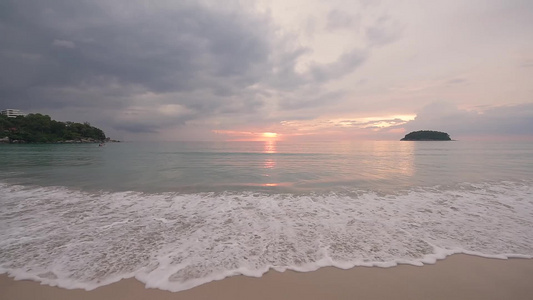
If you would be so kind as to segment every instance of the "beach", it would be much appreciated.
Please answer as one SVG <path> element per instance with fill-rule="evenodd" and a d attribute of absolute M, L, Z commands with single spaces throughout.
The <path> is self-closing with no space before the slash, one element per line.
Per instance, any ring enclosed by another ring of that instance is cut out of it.
<path fill-rule="evenodd" d="M 533 276 L 533 259 L 492 259 L 460 254 L 451 256 L 434 264 L 420 267 L 409 265 L 401 265 L 389 268 L 369 267 L 357 267 L 347 270 L 330 267 L 322 268 L 316 271 L 303 273 L 288 271 L 281 273 L 272 270 L 259 278 L 240 276 L 235 276 L 212 282 L 184 291 L 174 293 L 156 289 L 146 289 L 142 283 L 134 279 L 128 279 L 89 291 L 77 289 L 71 290 L 41 285 L 37 282 L 25 280 L 17 281 L 4 275 L 0 275 L 0 299 L 6 300 L 55 299 L 76 299 L 80 300 L 103 299 L 153 299 L 157 300 L 178 299 L 362 299 L 502 299 L 524 300 L 533 298 L 533 286 L 530 281 Z"/>

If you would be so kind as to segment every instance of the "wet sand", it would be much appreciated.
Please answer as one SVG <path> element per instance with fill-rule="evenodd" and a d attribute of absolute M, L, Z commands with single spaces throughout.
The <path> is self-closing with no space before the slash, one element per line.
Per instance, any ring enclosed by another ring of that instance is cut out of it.
<path fill-rule="evenodd" d="M 60 300 L 71 299 L 83 300 L 102 299 L 124 300 L 151 299 L 157 300 L 180 299 L 398 299 L 457 299 L 482 300 L 499 299 L 528 300 L 533 299 L 533 259 L 510 259 L 506 260 L 490 259 L 466 255 L 453 255 L 433 265 L 427 265 L 420 267 L 405 265 L 389 268 L 378 268 L 358 267 L 348 270 L 343 270 L 331 267 L 323 268 L 313 272 L 301 273 L 290 271 L 282 273 L 272 271 L 259 278 L 236 276 L 205 284 L 189 290 L 174 293 L 155 289 L 146 289 L 142 283 L 134 279 L 128 279 L 90 291 L 80 290 L 70 290 L 47 286 L 31 281 L 16 281 L 4 275 L 0 275 L 0 300 L 56 299 Z"/>

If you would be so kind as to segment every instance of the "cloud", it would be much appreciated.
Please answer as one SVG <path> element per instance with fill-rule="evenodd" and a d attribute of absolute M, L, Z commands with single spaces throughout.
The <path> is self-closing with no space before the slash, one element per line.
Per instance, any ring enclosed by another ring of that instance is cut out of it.
<path fill-rule="evenodd" d="M 324 118 L 320 119 L 283 121 L 281 124 L 285 132 L 295 135 L 305 134 L 306 135 L 315 135 L 322 138 L 334 135 L 339 138 L 343 139 L 350 138 L 354 135 L 365 136 L 372 139 L 378 139 L 386 135 L 391 131 L 404 131 L 399 126 L 405 124 L 415 116 L 406 115 L 404 116 L 382 116 L 359 118 L 328 119 Z"/>
<path fill-rule="evenodd" d="M 132 133 L 157 133 L 160 127 L 156 125 L 139 123 L 140 122 L 128 123 L 123 122 L 116 124 L 113 128 L 118 130 L 125 131 Z"/>
<path fill-rule="evenodd" d="M 348 13 L 335 9 L 328 12 L 327 18 L 326 29 L 330 30 L 347 29 L 351 28 L 352 26 L 357 25 L 358 21 L 358 17 L 352 15 Z"/>
<path fill-rule="evenodd" d="M 324 106 L 328 106 L 340 100 L 344 94 L 344 91 L 339 91 L 322 93 L 319 91 L 311 89 L 308 94 L 298 96 L 293 98 L 287 97 L 280 101 L 279 106 L 284 110 L 300 110 L 319 107 Z"/>
<path fill-rule="evenodd" d="M 72 49 L 75 48 L 75 43 L 71 41 L 64 40 L 60 40 L 56 39 L 52 42 L 53 47 L 54 46 L 68 48 Z"/>
<path fill-rule="evenodd" d="M 0 96 L 7 105 L 27 110 L 60 109 L 97 107 L 103 110 L 113 110 L 117 116 L 132 108 L 141 109 L 148 115 L 152 106 L 165 105 L 179 105 L 189 111 L 189 118 L 206 118 L 217 115 L 258 114 L 268 97 L 269 90 L 284 90 L 292 97 L 301 92 L 300 88 L 312 84 L 319 85 L 349 74 L 366 60 L 368 54 L 360 50 L 349 51 L 339 57 L 337 61 L 326 64 L 314 63 L 307 72 L 299 73 L 294 70 L 299 58 L 310 50 L 294 44 L 289 34 L 280 36 L 268 15 L 244 8 L 238 4 L 206 5 L 193 1 L 169 2 L 147 5 L 141 1 L 131 1 L 126 8 L 121 1 L 81 1 L 49 0 L 45 1 L 5 1 L 0 28 L 4 41 L 0 47 L 0 61 L 5 68 L 1 71 Z M 138 126 L 113 125 L 113 128 L 141 131 Z M 150 125 L 148 130 L 157 130 L 159 126 Z M 181 119 L 172 124 L 184 124 Z"/>
<path fill-rule="evenodd" d="M 450 85 L 462 84 L 466 82 L 466 80 L 462 78 L 453 78 L 455 79 L 451 79 L 446 82 L 449 86 Z"/>
<path fill-rule="evenodd" d="M 528 59 L 524 60 L 521 64 L 521 67 L 525 68 L 529 68 L 533 67 L 533 59 Z"/>
<path fill-rule="evenodd" d="M 337 79 L 353 71 L 363 63 L 367 58 L 367 52 L 357 49 L 356 49 L 349 52 L 342 54 L 337 61 L 327 64 L 322 65 L 318 64 L 312 65 L 310 69 L 310 74 L 312 78 L 315 82 L 323 82 L 332 80 Z"/>
<path fill-rule="evenodd" d="M 16 50 L 25 53 L 38 53 L 43 56 L 44 63 L 18 61 L 23 67 L 37 69 L 32 76 L 17 86 L 31 84 L 40 87 L 77 86 L 95 83 L 101 79 L 114 80 L 125 86 L 138 86 L 148 91 L 160 93 L 197 90 L 211 87 L 219 79 L 218 86 L 226 84 L 236 88 L 242 88 L 254 83 L 263 75 L 261 70 L 268 61 L 270 28 L 268 20 L 247 15 L 238 11 L 222 11 L 190 2 L 168 5 L 161 9 L 141 9 L 136 1 L 132 3 L 132 8 L 124 9 L 118 1 L 79 1 L 74 4 L 64 1 L 31 2 L 8 2 L 9 13 L 12 17 L 4 21 L 11 40 L 22 39 Z M 78 48 L 70 54 L 57 53 L 41 41 L 50 36 L 62 36 L 62 39 L 53 39 L 52 45 L 58 48 Z M 3 43 L 3 48 L 13 48 L 13 43 Z M 8 90 L 14 86 L 3 86 Z"/>
<path fill-rule="evenodd" d="M 367 39 L 371 45 L 382 46 L 394 42 L 399 39 L 403 30 L 404 26 L 394 19 L 389 16 L 381 16 L 377 21 L 377 22 L 367 27 L 365 31 Z"/>
<path fill-rule="evenodd" d="M 0 6 L 0 107 L 14 107 L 29 112 L 46 112 L 61 120 L 88 121 L 115 132 L 136 133 L 164 133 L 168 137 L 179 131 L 178 140 L 214 130 L 245 131 L 249 128 L 276 126 L 285 121 L 361 120 L 366 116 L 388 116 L 412 114 L 433 99 L 446 97 L 470 107 L 483 104 L 493 107 L 512 99 L 518 103 L 528 101 L 531 89 L 528 79 L 531 62 L 528 40 L 531 20 L 522 0 L 521 5 L 498 3 L 487 5 L 487 10 L 478 11 L 479 2 L 464 4 L 459 15 L 455 1 L 438 4 L 435 10 L 415 10 L 411 1 L 307 1 L 294 11 L 295 2 L 276 1 L 226 1 L 62 0 L 4 0 Z M 409 124 L 414 127 L 442 119 L 442 124 L 462 128 L 464 121 L 475 117 L 478 122 L 503 122 L 486 107 L 482 113 L 450 109 L 448 118 L 443 108 L 428 108 L 419 111 L 417 121 Z M 357 124 L 372 130 L 387 126 L 401 126 L 392 117 Z M 480 45 L 487 28 L 478 24 L 488 24 L 499 33 L 494 41 Z M 454 49 L 464 50 L 464 56 L 448 51 L 442 45 L 453 45 Z M 492 12 L 505 10 L 505 19 L 492 19 Z M 515 55 L 511 61 L 506 52 Z"/>
<path fill-rule="evenodd" d="M 448 132 L 452 137 L 463 136 L 533 136 L 533 103 L 526 104 L 497 106 L 489 107 L 479 111 L 460 109 L 451 104 L 443 102 L 435 102 L 424 107 L 417 115 L 415 119 L 402 126 L 408 131 L 423 130 L 436 130 Z"/>

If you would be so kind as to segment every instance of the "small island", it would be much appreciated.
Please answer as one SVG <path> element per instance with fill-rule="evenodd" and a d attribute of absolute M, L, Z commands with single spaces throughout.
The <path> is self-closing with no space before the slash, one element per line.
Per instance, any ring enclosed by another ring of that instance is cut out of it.
<path fill-rule="evenodd" d="M 4 115 L 0 115 L 0 142 L 7 143 L 101 143 L 113 141 L 106 137 L 105 133 L 100 129 L 92 126 L 87 122 L 83 123 L 67 122 L 63 122 L 52 120 L 50 116 L 37 113 L 24 116 L 9 117 Z"/>
<path fill-rule="evenodd" d="M 421 130 L 423 131 L 417 131 L 411 132 L 401 139 L 401 141 L 451 141 L 451 139 L 448 133 L 443 132 L 426 130 Z"/>

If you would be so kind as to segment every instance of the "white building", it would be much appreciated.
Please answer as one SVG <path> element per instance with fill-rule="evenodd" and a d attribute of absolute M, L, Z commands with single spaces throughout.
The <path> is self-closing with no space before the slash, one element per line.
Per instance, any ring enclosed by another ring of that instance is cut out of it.
<path fill-rule="evenodd" d="M 18 116 L 24 116 L 24 115 L 20 110 L 16 109 L 3 109 L 5 110 L 1 110 L 0 113 L 2 115 L 6 115 L 7 117 L 14 118 Z"/>

